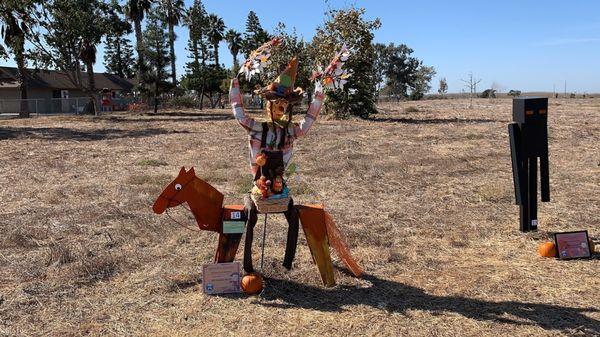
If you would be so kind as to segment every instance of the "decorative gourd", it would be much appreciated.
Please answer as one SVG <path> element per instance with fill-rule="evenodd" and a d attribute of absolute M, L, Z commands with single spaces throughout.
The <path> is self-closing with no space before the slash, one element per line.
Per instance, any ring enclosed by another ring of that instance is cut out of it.
<path fill-rule="evenodd" d="M 261 292 L 263 288 L 263 279 L 261 275 L 256 273 L 252 273 L 244 276 L 241 281 L 241 287 L 244 292 L 248 295 L 252 295 L 257 294 Z"/>
<path fill-rule="evenodd" d="M 262 167 L 263 166 L 266 164 L 267 158 L 265 154 L 263 153 L 261 153 L 257 155 L 256 159 L 256 163 L 257 165 Z"/>
<path fill-rule="evenodd" d="M 540 256 L 545 257 L 556 257 L 557 253 L 556 247 L 554 243 L 552 242 L 548 242 L 541 244 L 538 249 L 538 252 Z"/>

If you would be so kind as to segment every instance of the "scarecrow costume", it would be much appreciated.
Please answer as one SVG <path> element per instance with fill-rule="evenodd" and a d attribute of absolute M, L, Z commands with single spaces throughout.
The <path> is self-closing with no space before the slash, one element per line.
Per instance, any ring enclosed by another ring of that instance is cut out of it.
<path fill-rule="evenodd" d="M 292 105 L 301 101 L 303 97 L 303 92 L 301 88 L 294 88 L 298 64 L 295 56 L 275 81 L 266 87 L 256 90 L 255 93 L 264 97 L 267 101 L 266 107 L 267 121 L 259 122 L 247 115 L 243 107 L 243 101 L 237 78 L 232 80 L 229 95 L 234 117 L 247 132 L 249 141 L 251 172 L 254 178 L 254 185 L 251 192 L 245 198 L 245 207 L 248 217 L 243 260 L 244 270 L 249 273 L 254 271 L 252 264 L 251 253 L 253 237 L 253 230 L 258 219 L 257 213 L 270 213 L 260 209 L 260 204 L 275 201 L 287 203 L 283 205 L 283 212 L 289 225 L 283 266 L 290 270 L 295 255 L 299 228 L 299 215 L 288 190 L 283 175 L 292 157 L 293 143 L 296 139 L 307 134 L 313 123 L 318 117 L 322 106 L 324 95 L 316 88 L 314 97 L 304 118 L 298 123 L 292 122 Z"/>

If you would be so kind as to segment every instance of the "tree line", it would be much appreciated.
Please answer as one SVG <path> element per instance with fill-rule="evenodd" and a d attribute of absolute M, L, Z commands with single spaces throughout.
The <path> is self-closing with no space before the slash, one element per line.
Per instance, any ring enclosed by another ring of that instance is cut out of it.
<path fill-rule="evenodd" d="M 325 111 L 339 118 L 354 116 L 366 117 L 376 112 L 375 103 L 380 94 L 398 99 L 420 99 L 431 89 L 430 82 L 436 71 L 412 55 L 413 50 L 405 45 L 373 43 L 374 33 L 382 25 L 378 19 L 368 20 L 364 18 L 365 9 L 353 8 L 326 11 L 324 23 L 318 27 L 312 41 L 306 41 L 280 22 L 271 33 L 263 28 L 256 12 L 250 11 L 246 19 L 245 30 L 240 32 L 228 27 L 218 14 L 207 12 L 201 0 L 195 0 L 188 9 L 181 0 L 3 0 L 0 4 L 0 57 L 14 60 L 18 69 L 18 77 L 22 99 L 27 99 L 28 64 L 37 69 L 52 69 L 64 72 L 75 86 L 91 98 L 86 110 L 95 114 L 99 94 L 94 81 L 94 66 L 97 62 L 97 48 L 103 43 L 105 47 L 103 63 L 107 72 L 126 78 L 135 79 L 135 91 L 157 109 L 161 98 L 193 97 L 199 100 L 199 106 L 216 106 L 227 92 L 229 79 L 236 75 L 240 67 L 238 57 L 246 58 L 255 49 L 276 36 L 285 41 L 272 58 L 271 66 L 248 83 L 242 81 L 242 88 L 249 93 L 257 86 L 266 85 L 294 54 L 301 60 L 296 84 L 311 94 L 314 84 L 308 79 L 318 66 L 326 66 L 334 54 L 345 43 L 353 52 L 346 65 L 353 72 L 343 89 L 337 89 L 329 93 Z M 189 32 L 187 49 L 188 53 L 184 73 L 178 77 L 174 44 L 178 37 L 173 30 L 178 26 L 186 26 Z M 223 40 L 226 44 L 233 60 L 231 68 L 224 67 L 218 46 Z M 134 42 L 128 38 L 133 32 Z"/>

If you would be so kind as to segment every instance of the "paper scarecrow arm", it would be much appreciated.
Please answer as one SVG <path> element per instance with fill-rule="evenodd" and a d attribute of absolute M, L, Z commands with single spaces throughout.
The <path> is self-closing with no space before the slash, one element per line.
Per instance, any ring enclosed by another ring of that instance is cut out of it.
<path fill-rule="evenodd" d="M 314 122 L 318 117 L 320 113 L 323 103 L 324 95 L 319 89 L 318 85 L 315 89 L 313 101 L 310 105 L 306 115 L 299 123 L 296 127 L 295 125 L 294 133 L 296 137 L 300 137 L 306 135 Z"/>
<path fill-rule="evenodd" d="M 243 100 L 239 86 L 238 78 L 231 80 L 229 95 L 230 102 L 234 116 L 240 125 L 245 128 L 248 132 L 253 131 L 260 131 L 260 124 L 257 124 L 254 119 L 248 116 L 245 111 L 243 107 Z"/>

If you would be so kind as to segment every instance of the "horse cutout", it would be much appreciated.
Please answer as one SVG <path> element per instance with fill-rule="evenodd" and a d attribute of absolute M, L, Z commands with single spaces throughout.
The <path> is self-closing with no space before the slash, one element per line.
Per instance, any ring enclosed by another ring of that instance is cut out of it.
<path fill-rule="evenodd" d="M 153 205 L 153 211 L 160 215 L 169 208 L 175 207 L 183 203 L 187 203 L 196 220 L 197 224 L 201 230 L 213 231 L 219 233 L 218 244 L 214 261 L 217 263 L 230 262 L 234 260 L 243 233 L 224 233 L 222 221 L 230 219 L 234 213 L 243 214 L 242 220 L 247 220 L 247 212 L 243 205 L 223 205 L 223 194 L 206 182 L 196 176 L 193 167 L 188 171 L 182 167 L 177 177 L 169 184 L 165 188 Z M 295 205 L 299 212 L 300 220 L 313 260 L 317 264 L 324 286 L 331 286 L 335 285 L 332 261 L 329 248 L 331 246 L 336 250 L 337 254 L 354 276 L 360 277 L 363 271 L 350 254 L 348 247 L 329 213 L 325 211 L 322 205 Z"/>

